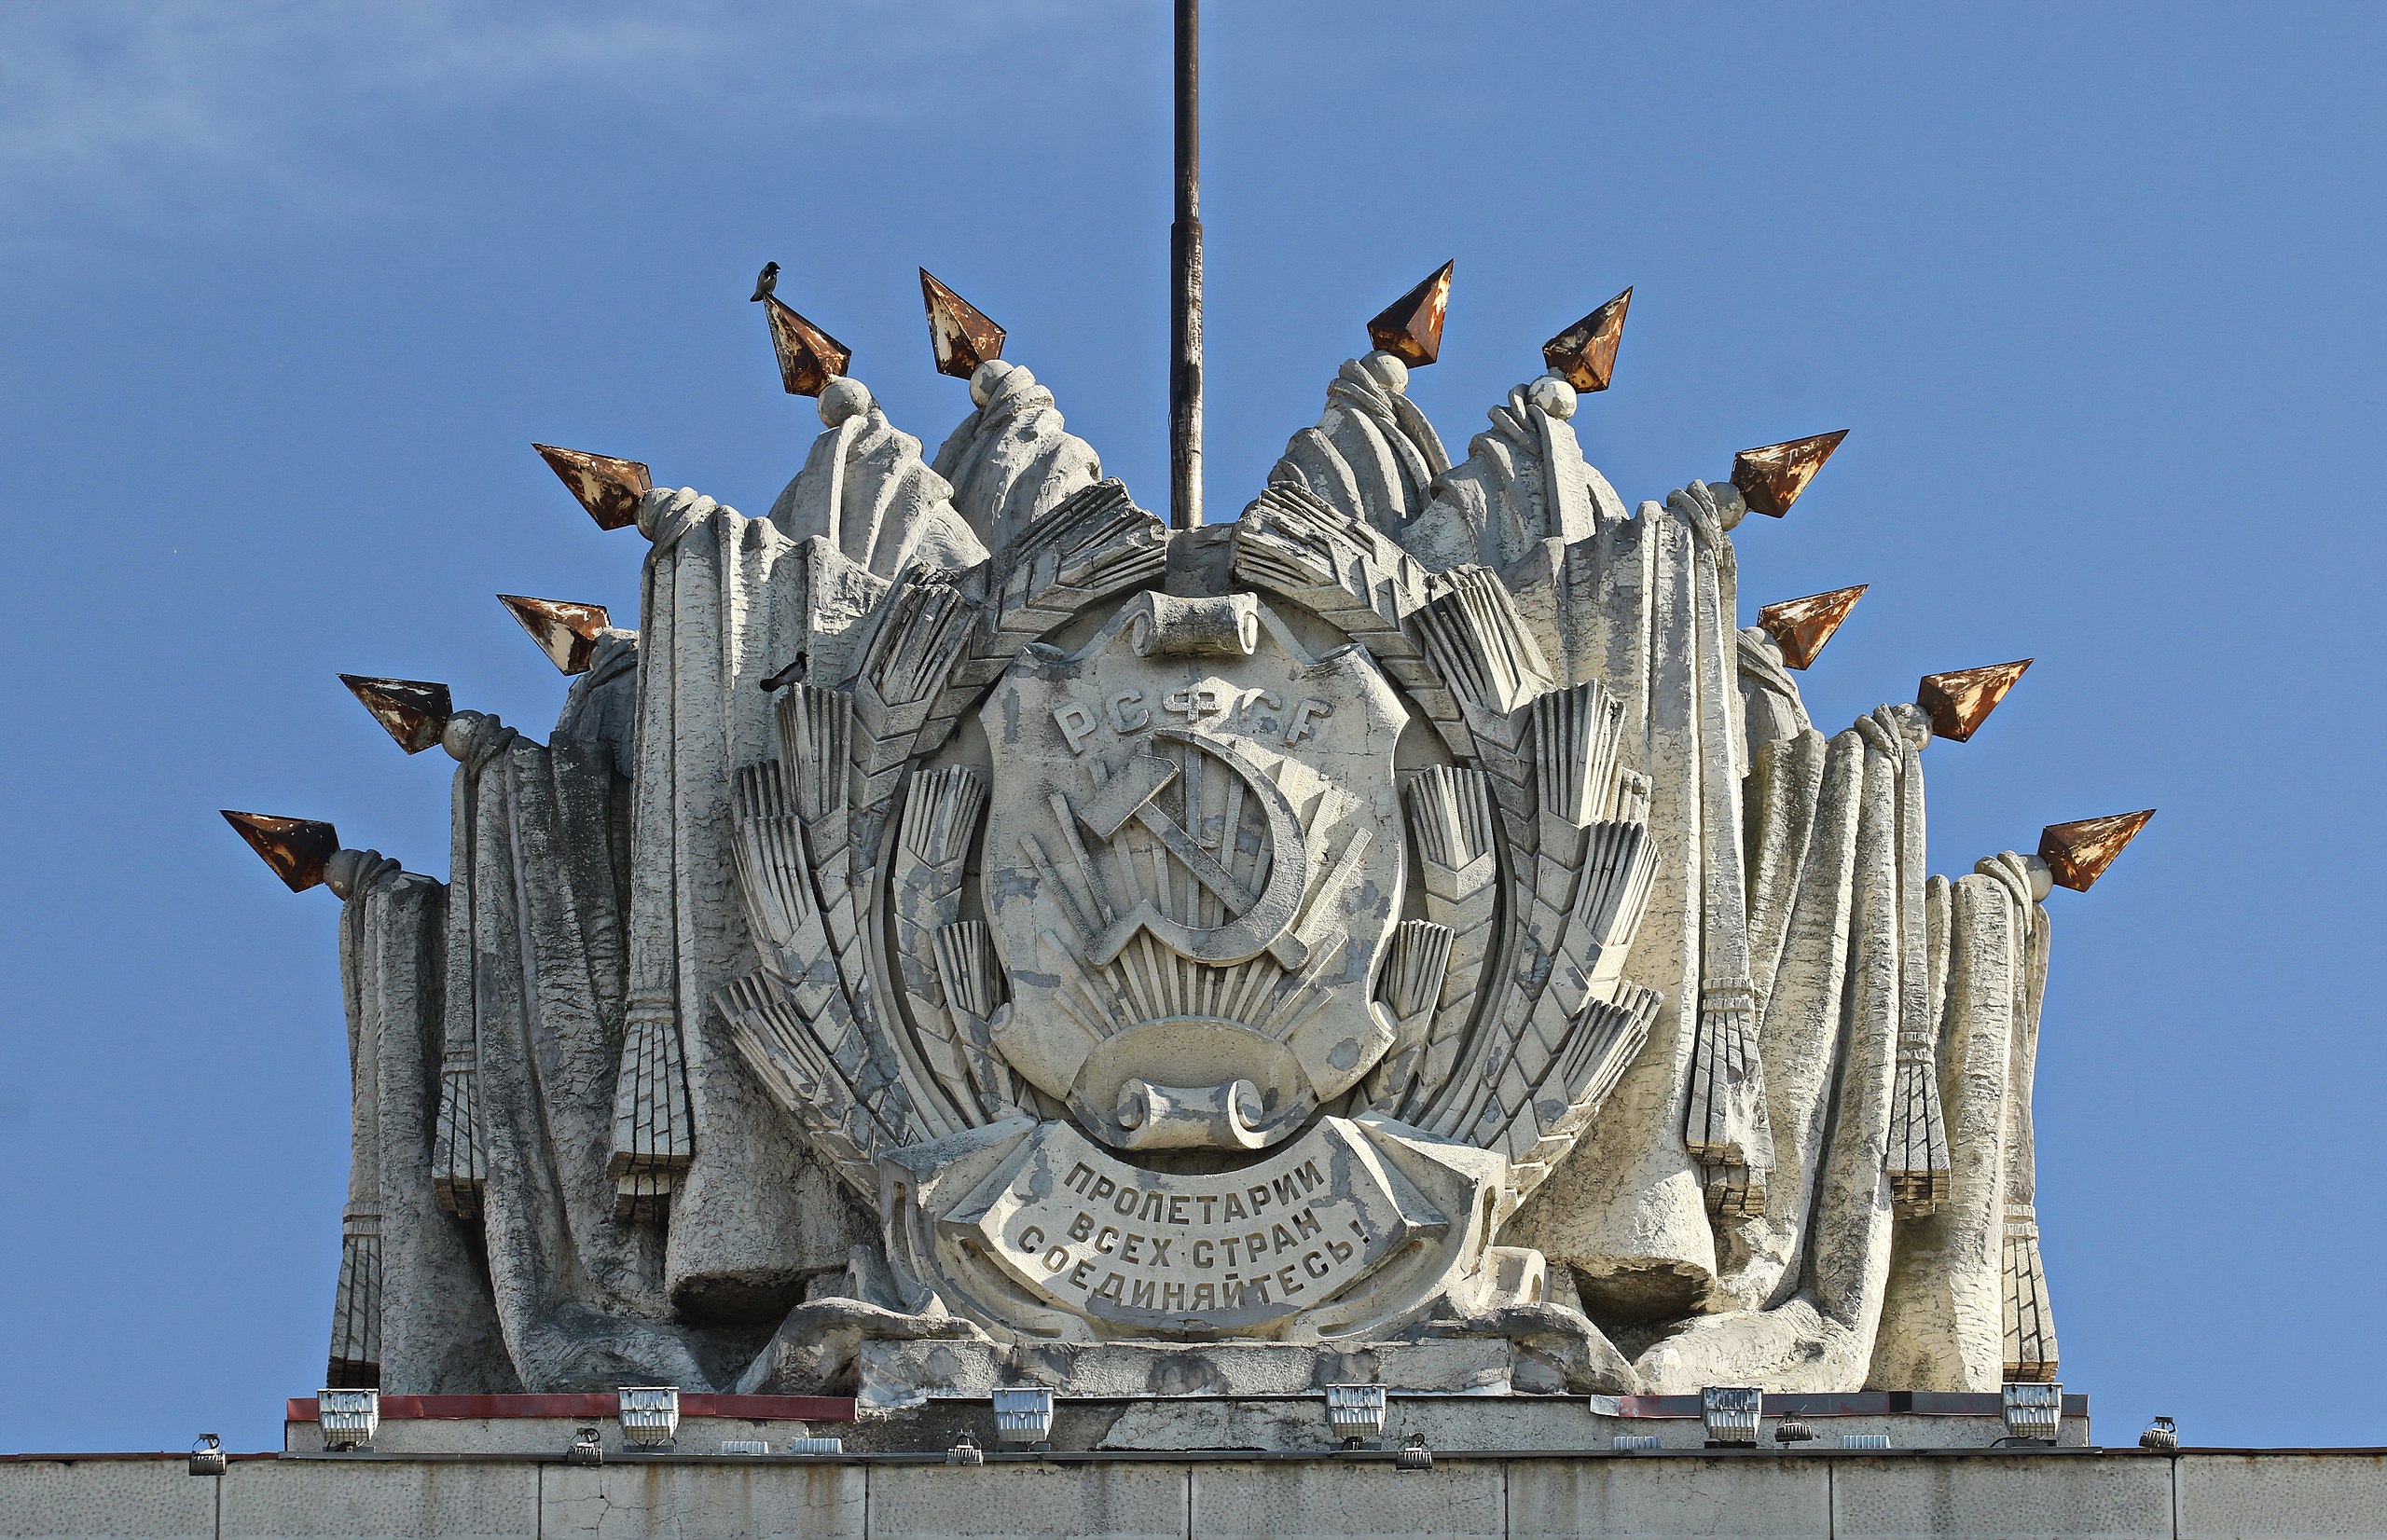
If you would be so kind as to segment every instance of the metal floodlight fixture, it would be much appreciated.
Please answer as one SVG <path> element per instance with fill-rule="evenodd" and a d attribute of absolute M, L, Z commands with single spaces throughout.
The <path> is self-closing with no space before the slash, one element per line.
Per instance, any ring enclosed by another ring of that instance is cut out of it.
<path fill-rule="evenodd" d="M 1429 1472 L 1433 1466 L 1433 1457 L 1423 1434 L 1412 1434 L 1395 1458 L 1396 1473 Z"/>
<path fill-rule="evenodd" d="M 807 1456 L 838 1455 L 844 1453 L 842 1437 L 806 1437 L 790 1439 L 784 1447 L 782 1452 L 790 1455 Z"/>
<path fill-rule="evenodd" d="M 1842 1434 L 1838 1440 L 1840 1448 L 1845 1450 L 1868 1450 L 1887 1451 L 1892 1447 L 1890 1437 L 1887 1433 Z"/>
<path fill-rule="evenodd" d="M 1323 1389 L 1330 1426 L 1340 1437 L 1345 1450 L 1358 1450 L 1381 1436 L 1387 1414 L 1387 1391 L 1381 1384 L 1330 1384 Z"/>
<path fill-rule="evenodd" d="M 668 1387 L 619 1387 L 617 1417 L 626 1444 L 646 1449 L 667 1449 L 673 1446 L 680 1419 L 679 1388 Z"/>
<path fill-rule="evenodd" d="M 973 1466 L 983 1465 L 985 1457 L 968 1431 L 964 1429 L 945 1453 L 945 1463 L 949 1465 L 962 1465 Z"/>
<path fill-rule="evenodd" d="M 2009 1438 L 2053 1444 L 2061 1427 L 2063 1388 L 2060 1382 L 2007 1382 L 2002 1387 L 2003 1420 Z"/>
<path fill-rule="evenodd" d="M 1702 1415 L 1708 1447 L 1752 1447 L 1756 1446 L 1762 1402 L 1762 1390 L 1755 1387 L 1709 1386 L 1702 1388 Z"/>
<path fill-rule="evenodd" d="M 992 1394 L 998 1439 L 1007 1444 L 1025 1444 L 1034 1448 L 1047 1448 L 1055 1416 L 1055 1393 L 1050 1387 L 996 1388 Z"/>
<path fill-rule="evenodd" d="M 767 1440 L 728 1439 L 720 1441 L 718 1452 L 723 1456 L 766 1456 L 771 1452 Z"/>
<path fill-rule="evenodd" d="M 2174 1420 L 2167 1416 L 2157 1416 L 2142 1435 L 2139 1443 L 2141 1448 L 2160 1452 L 2175 1452 L 2179 1448 L 2178 1433 Z"/>
<path fill-rule="evenodd" d="M 228 1457 L 217 1434 L 206 1433 L 194 1444 L 189 1456 L 189 1474 L 196 1476 L 223 1476 L 228 1469 Z"/>
<path fill-rule="evenodd" d="M 1616 1451 L 1628 1451 L 1647 1450 L 1656 1450 L 1662 1447 L 1661 1436 L 1650 1434 L 1616 1434 L 1611 1437 L 1611 1449 Z"/>
<path fill-rule="evenodd" d="M 595 1427 L 583 1427 L 578 1429 L 574 1440 L 566 1452 L 566 1460 L 569 1464 L 586 1466 L 600 1466 L 605 1463 L 599 1430 Z"/>
<path fill-rule="evenodd" d="M 1803 1421 L 1790 1416 L 1779 1422 L 1774 1429 L 1773 1437 L 1778 1446 L 1814 1441 L 1817 1436 L 1812 1426 Z"/>
<path fill-rule="evenodd" d="M 369 1450 L 379 1424 L 379 1389 L 323 1389 L 317 1393 L 318 1423 L 326 1451 Z"/>

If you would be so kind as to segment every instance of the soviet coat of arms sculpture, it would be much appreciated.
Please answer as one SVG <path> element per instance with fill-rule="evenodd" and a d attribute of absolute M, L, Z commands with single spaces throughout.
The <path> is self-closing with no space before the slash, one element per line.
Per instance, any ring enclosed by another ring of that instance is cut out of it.
<path fill-rule="evenodd" d="M 566 606 L 514 600 L 578 680 L 546 745 L 400 681 L 351 681 L 393 729 L 458 759 L 448 883 L 265 819 L 244 829 L 298 882 L 319 871 L 346 900 L 342 942 L 356 1082 L 354 1173 L 332 1355 L 333 1381 L 418 1392 L 678 1385 L 911 1395 L 954 1380 L 964 1358 L 1049 1379 L 1056 1354 L 1197 1353 L 1240 1342 L 1331 1355 L 1439 1341 L 1497 1350 L 1477 1389 L 1980 1388 L 2055 1372 L 2032 1208 L 2030 1085 L 2046 960 L 2048 862 L 2008 853 L 1952 883 L 1925 872 L 1920 749 L 1975 727 L 2016 669 L 1945 676 L 1830 738 L 1811 726 L 1788 671 L 1821 645 L 1813 613 L 1739 630 L 1732 530 L 1748 510 L 1782 513 L 1834 442 L 1801 440 L 1630 513 L 1578 450 L 1566 367 L 1512 392 L 1455 466 L 1383 348 L 1347 365 L 1239 522 L 1173 532 L 1108 479 L 1027 370 L 995 356 L 970 373 L 974 409 L 931 463 L 844 370 L 844 352 L 773 298 L 774 336 L 830 426 L 766 518 L 645 484 L 642 466 L 549 450 L 590 510 L 650 541 L 638 633 Z"/>

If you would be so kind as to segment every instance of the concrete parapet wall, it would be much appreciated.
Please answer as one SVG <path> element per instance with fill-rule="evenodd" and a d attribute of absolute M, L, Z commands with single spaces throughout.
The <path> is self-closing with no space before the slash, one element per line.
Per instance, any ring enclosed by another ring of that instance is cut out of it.
<path fill-rule="evenodd" d="M 650 1457 L 581 1468 L 546 1456 L 236 1456 L 224 1477 L 192 1477 L 182 1456 L 0 1456 L 0 1540 L 451 1537 L 541 1537 L 862 1540 L 1008 1535 L 1303 1540 L 1307 1537 L 1808 1536 L 1844 1540 L 1918 1536 L 2267 1537 L 2387 1535 L 2387 1451 L 2139 1452 L 2005 1450 L 1925 1452 L 1439 1454 L 1430 1472 L 1397 1473 L 1388 1456 L 1064 1455 L 1049 1459 L 996 1454 L 975 1468 L 890 1455 L 829 1460 Z"/>

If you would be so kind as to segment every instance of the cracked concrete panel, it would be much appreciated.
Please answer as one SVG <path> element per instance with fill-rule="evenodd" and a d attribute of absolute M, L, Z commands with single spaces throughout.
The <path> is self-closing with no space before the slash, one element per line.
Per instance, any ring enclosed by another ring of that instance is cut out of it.
<path fill-rule="evenodd" d="M 1906 1536 L 1980 1536 L 2146 1537 L 2167 1540 L 2173 1534 L 2170 1463 L 2140 1455 L 2082 1455 L 2059 1458 L 1846 1459 L 1834 1462 L 1832 1533 L 1839 1540 L 1890 1540 Z"/>
<path fill-rule="evenodd" d="M 435 1535 L 444 1540 L 529 1540 L 538 1533 L 537 1467 L 525 1464 L 493 1464 L 368 1460 L 284 1460 L 233 1463 L 223 1480 L 220 1534 L 250 1540 L 384 1540 Z"/>
<path fill-rule="evenodd" d="M 1189 1531 L 1187 1467 L 1175 1464 L 1056 1465 L 1038 1464 L 990 1464 L 981 1466 L 881 1466 L 871 1470 L 869 1525 L 870 1540 L 928 1540 L 932 1537 L 1036 1535 L 1053 1540 L 1180 1540 Z"/>
<path fill-rule="evenodd" d="M 582 1540 L 765 1540 L 769 1537 L 835 1540 L 863 1535 L 868 1474 L 863 1466 L 845 1464 L 793 1465 L 777 1463 L 766 1465 L 670 1464 L 614 1464 L 600 1467 L 549 1466 L 543 1468 L 540 1535 L 545 1540 L 574 1536 Z"/>
<path fill-rule="evenodd" d="M 1428 1472 L 1397 1473 L 1390 1463 L 1378 1459 L 1361 1463 L 1225 1464 L 1193 1466 L 1194 1531 L 1211 1540 L 1300 1540 L 1306 1536 L 1346 1535 L 1443 1537 L 1501 1536 L 1506 1531 L 1502 1465 L 1492 1462 L 1439 1462 Z"/>
<path fill-rule="evenodd" d="M 67 1536 L 131 1540 L 179 1540 L 183 1537 L 209 1537 L 214 1534 L 216 1478 L 190 1477 L 182 1455 L 151 1459 L 0 1460 L 0 1536 L 9 1540 L 63 1540 Z"/>
<path fill-rule="evenodd" d="M 1509 1533 L 1521 1537 L 1625 1534 L 1654 1537 L 1690 1536 L 1825 1536 L 1831 1533 L 1828 1474 L 1822 1462 L 1737 1456 L 1703 1459 L 1635 1457 L 1516 1462 L 1508 1467 Z"/>

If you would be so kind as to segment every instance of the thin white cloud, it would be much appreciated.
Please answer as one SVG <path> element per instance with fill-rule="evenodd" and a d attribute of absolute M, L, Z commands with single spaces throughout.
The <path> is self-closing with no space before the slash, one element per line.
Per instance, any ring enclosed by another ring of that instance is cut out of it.
<path fill-rule="evenodd" d="M 604 103 L 610 111 L 696 119 L 759 117 L 784 127 L 953 111 L 957 81 L 1001 90 L 1003 56 L 1035 52 L 1049 89 L 1056 33 L 1068 37 L 1063 62 L 1088 68 L 1119 41 L 1128 12 L 1097 0 L 915 0 L 790 6 L 705 0 L 666 6 L 478 4 L 454 0 L 361 4 L 349 0 L 104 0 L 101 3 L 0 7 L 0 250 L 18 256 L 113 235 L 216 228 L 231 219 L 336 220 L 388 211 L 395 191 L 368 171 L 359 143 L 418 121 L 525 105 Z"/>

